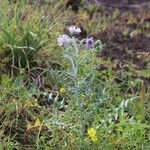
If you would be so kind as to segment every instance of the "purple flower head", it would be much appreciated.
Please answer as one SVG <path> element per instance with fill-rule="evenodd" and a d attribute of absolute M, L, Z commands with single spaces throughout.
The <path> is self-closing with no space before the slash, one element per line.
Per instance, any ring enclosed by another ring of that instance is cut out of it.
<path fill-rule="evenodd" d="M 88 48 L 92 48 L 94 46 L 94 42 L 93 37 L 89 37 L 91 38 L 87 38 L 86 41 L 86 45 Z"/>
<path fill-rule="evenodd" d="M 67 46 L 70 42 L 71 44 L 71 39 L 68 35 L 64 34 L 62 35 L 60 35 L 57 39 L 58 45 L 63 46 Z"/>
<path fill-rule="evenodd" d="M 73 26 L 69 26 L 68 28 L 68 32 L 69 30 L 70 34 L 74 35 L 75 34 L 80 34 L 81 33 L 81 29 L 78 27 L 71 25 Z"/>

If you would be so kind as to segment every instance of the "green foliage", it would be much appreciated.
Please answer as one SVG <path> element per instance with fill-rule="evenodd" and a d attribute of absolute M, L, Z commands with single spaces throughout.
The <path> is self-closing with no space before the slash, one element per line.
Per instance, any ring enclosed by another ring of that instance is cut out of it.
<path fill-rule="evenodd" d="M 22 68 L 29 68 L 31 64 L 35 61 L 35 54 L 36 54 L 40 51 L 41 51 L 45 50 L 50 42 L 50 38 L 49 40 L 48 35 L 53 25 L 53 21 L 50 21 L 50 16 L 46 16 L 42 15 L 45 13 L 42 9 L 38 9 L 33 6 L 29 6 L 23 1 L 20 2 L 15 4 L 9 5 L 7 4 L 9 3 L 4 3 L 0 13 L 1 22 L 0 25 L 0 51 L 4 53 L 5 57 L 9 58 L 9 63 L 11 59 L 11 61 L 13 66 L 14 66 Z"/>

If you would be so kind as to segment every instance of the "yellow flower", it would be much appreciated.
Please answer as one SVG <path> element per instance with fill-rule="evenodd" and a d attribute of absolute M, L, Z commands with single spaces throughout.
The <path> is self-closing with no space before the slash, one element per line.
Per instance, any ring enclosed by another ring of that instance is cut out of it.
<path fill-rule="evenodd" d="M 92 128 L 88 129 L 87 133 L 88 131 L 88 136 L 90 137 L 93 142 L 97 142 L 98 140 L 96 132 L 97 131 L 93 128 Z"/>
<path fill-rule="evenodd" d="M 91 138 L 95 136 L 96 136 L 96 130 L 94 128 L 90 128 L 89 130 L 88 128 L 88 134 L 90 138 L 91 136 Z"/>
<path fill-rule="evenodd" d="M 58 91 L 62 94 L 66 92 L 65 88 L 61 87 L 60 91 Z"/>
<path fill-rule="evenodd" d="M 95 137 L 91 137 L 91 139 L 93 142 L 97 142 L 98 140 L 97 136 L 93 136 Z"/>

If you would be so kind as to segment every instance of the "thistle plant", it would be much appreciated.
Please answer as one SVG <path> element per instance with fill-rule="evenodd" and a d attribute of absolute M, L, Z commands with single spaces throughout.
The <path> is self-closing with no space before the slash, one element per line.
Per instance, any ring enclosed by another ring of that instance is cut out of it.
<path fill-rule="evenodd" d="M 69 31 L 71 34 L 71 36 L 63 35 L 58 38 L 58 44 L 61 45 L 64 50 L 64 51 L 63 55 L 69 65 L 64 73 L 65 77 L 67 77 L 68 89 L 72 94 L 73 95 L 73 99 L 78 110 L 79 110 L 80 126 L 80 136 L 79 134 L 80 149 L 82 149 L 85 130 L 84 129 L 84 107 L 83 109 L 84 102 L 82 97 L 83 97 L 88 94 L 91 89 L 92 81 L 95 74 L 96 66 L 97 68 L 96 59 L 96 53 L 97 49 L 101 50 L 102 46 L 100 41 L 99 40 L 95 42 L 94 41 L 93 37 L 81 40 L 81 41 L 73 36 L 72 35 L 78 34 L 80 30 L 78 27 L 73 27 L 71 26 Z M 60 38 L 63 37 L 65 38 Z"/>

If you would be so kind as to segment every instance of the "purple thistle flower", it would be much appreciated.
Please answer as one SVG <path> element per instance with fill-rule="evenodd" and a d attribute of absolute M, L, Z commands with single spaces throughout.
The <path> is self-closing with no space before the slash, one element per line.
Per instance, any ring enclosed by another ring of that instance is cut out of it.
<path fill-rule="evenodd" d="M 66 34 L 62 34 L 64 35 L 60 35 L 57 39 L 58 45 L 63 46 L 67 46 L 70 42 L 71 44 L 71 38 Z"/>
<path fill-rule="evenodd" d="M 92 48 L 94 46 L 94 42 L 93 37 L 89 37 L 91 38 L 87 38 L 86 41 L 86 45 L 88 48 Z"/>
<path fill-rule="evenodd" d="M 73 35 L 74 34 L 80 34 L 81 33 L 81 29 L 78 27 L 71 25 L 73 26 L 69 26 L 68 29 L 68 31 L 71 32 L 69 33 Z"/>

